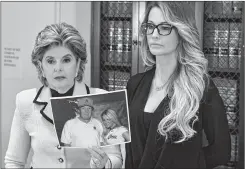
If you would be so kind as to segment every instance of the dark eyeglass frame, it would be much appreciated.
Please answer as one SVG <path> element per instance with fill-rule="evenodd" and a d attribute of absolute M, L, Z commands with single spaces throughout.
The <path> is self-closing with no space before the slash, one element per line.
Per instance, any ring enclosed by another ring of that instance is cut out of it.
<path fill-rule="evenodd" d="M 174 26 L 167 23 L 161 23 L 157 25 L 156 25 L 152 23 L 143 23 L 141 26 L 141 32 L 145 35 L 149 35 L 153 34 L 153 33 L 155 29 L 156 28 L 157 28 L 158 34 L 163 36 L 167 36 L 167 35 L 171 34 L 172 30 Z M 159 25 L 160 27 L 161 25 L 165 25 L 169 26 L 170 29 L 168 34 L 161 34 L 159 29 Z M 147 33 L 147 25 L 152 25 L 154 27 L 151 33 Z M 146 30 L 143 28 L 144 26 L 146 29 Z"/>

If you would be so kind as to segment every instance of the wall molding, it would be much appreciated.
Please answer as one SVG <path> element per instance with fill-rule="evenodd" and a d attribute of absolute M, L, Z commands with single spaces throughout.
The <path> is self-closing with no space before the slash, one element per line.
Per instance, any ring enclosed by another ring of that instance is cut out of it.
<path fill-rule="evenodd" d="M 58 23 L 62 22 L 61 21 L 61 2 L 55 2 L 55 6 L 54 4 L 55 8 L 54 11 L 55 21 L 53 22 Z"/>

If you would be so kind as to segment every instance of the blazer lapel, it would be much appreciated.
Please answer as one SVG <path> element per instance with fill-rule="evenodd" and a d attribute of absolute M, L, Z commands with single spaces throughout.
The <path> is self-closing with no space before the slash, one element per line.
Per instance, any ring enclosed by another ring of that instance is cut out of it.
<path fill-rule="evenodd" d="M 48 87 L 42 86 L 39 90 L 35 98 L 34 97 L 33 103 L 44 106 L 40 109 L 40 112 L 44 118 L 52 124 L 54 124 L 53 119 L 53 115 L 52 111 L 51 102 L 50 100 L 51 96 L 50 88 Z M 76 80 L 73 93 L 73 96 L 86 95 L 87 93 L 85 85 L 83 82 L 77 82 Z"/>
<path fill-rule="evenodd" d="M 47 87 L 43 87 L 43 88 L 37 100 L 38 101 L 42 103 L 43 103 L 44 107 L 43 108 L 40 112 L 44 118 L 48 121 L 53 124 L 53 118 L 51 105 L 50 101 L 51 95 L 50 89 Z"/>

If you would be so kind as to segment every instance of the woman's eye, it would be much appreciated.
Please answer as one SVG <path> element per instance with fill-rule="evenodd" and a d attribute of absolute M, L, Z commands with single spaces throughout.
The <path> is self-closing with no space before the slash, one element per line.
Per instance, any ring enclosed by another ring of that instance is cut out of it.
<path fill-rule="evenodd" d="M 62 61 L 65 63 L 68 63 L 72 60 L 70 58 L 66 58 Z"/>
<path fill-rule="evenodd" d="M 166 26 L 159 26 L 159 29 L 162 30 L 168 30 L 172 27 Z"/>
<path fill-rule="evenodd" d="M 48 59 L 47 62 L 47 63 L 51 64 L 54 64 L 56 62 L 52 59 Z"/>
<path fill-rule="evenodd" d="M 152 24 L 148 24 L 147 28 L 148 26 L 148 29 L 154 29 L 155 26 Z"/>

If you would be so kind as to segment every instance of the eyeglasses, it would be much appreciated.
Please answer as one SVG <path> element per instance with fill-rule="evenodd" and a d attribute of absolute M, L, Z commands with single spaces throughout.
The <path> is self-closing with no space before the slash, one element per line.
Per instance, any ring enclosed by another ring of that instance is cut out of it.
<path fill-rule="evenodd" d="M 141 26 L 141 32 L 145 35 L 149 35 L 153 33 L 156 27 L 158 32 L 161 35 L 166 36 L 170 34 L 172 30 L 173 26 L 169 24 L 165 23 L 160 23 L 162 24 L 155 25 L 151 23 L 143 23 Z"/>

